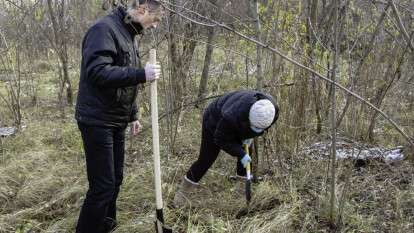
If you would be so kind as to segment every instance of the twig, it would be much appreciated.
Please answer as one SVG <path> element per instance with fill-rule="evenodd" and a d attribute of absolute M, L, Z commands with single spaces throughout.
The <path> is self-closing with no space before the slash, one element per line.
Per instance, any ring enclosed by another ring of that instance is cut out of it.
<path fill-rule="evenodd" d="M 209 20 L 215 24 L 211 24 L 201 23 L 186 16 L 167 7 L 164 7 L 168 10 L 170 10 L 180 16 L 194 23 L 210 27 L 218 26 L 231 32 L 243 38 L 277 54 L 282 58 L 303 69 L 313 74 L 317 77 L 335 86 L 349 94 L 363 103 L 367 105 L 375 111 L 376 111 L 386 119 L 414 148 L 414 142 L 395 121 L 381 110 L 365 99 L 336 82 L 331 80 L 323 75 L 312 69 L 302 64 L 282 53 L 277 49 L 272 47 L 233 29 L 227 25 L 208 18 L 197 13 L 194 14 Z M 161 1 L 171 5 L 173 4 L 163 1 Z"/>
<path fill-rule="evenodd" d="M 273 85 L 267 84 L 264 85 L 263 88 L 277 87 L 292 86 L 296 85 L 296 82 L 292 82 L 288 83 L 281 83 L 279 84 L 277 83 Z"/>
<path fill-rule="evenodd" d="M 393 0 L 389 0 L 389 2 L 391 5 L 396 19 L 399 27 L 403 35 L 406 42 L 409 46 L 412 52 L 414 52 L 414 46 L 408 33 L 402 21 L 398 10 Z"/>

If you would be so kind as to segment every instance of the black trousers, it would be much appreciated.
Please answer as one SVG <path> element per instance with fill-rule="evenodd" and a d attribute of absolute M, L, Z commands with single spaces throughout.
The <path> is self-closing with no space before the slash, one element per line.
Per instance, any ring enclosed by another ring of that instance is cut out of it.
<path fill-rule="evenodd" d="M 218 156 L 220 151 L 220 147 L 215 144 L 214 141 L 212 131 L 208 130 L 205 124 L 207 117 L 204 117 L 202 128 L 202 134 L 201 145 L 198 159 L 195 161 L 187 172 L 186 175 L 187 178 L 194 182 L 199 182 L 216 160 Z M 246 176 L 246 170 L 243 166 L 239 159 L 237 159 L 236 174 L 240 176 Z"/>
<path fill-rule="evenodd" d="M 79 123 L 77 124 L 81 132 L 86 158 L 87 175 L 89 186 L 83 205 L 81 209 L 76 229 L 76 233 L 99 233 L 108 232 L 108 227 L 104 224 L 108 224 L 108 220 L 112 221 L 116 220 L 116 201 L 123 178 L 124 157 L 125 135 L 125 130 L 126 126 L 118 128 L 112 127 L 101 127 L 89 126 Z"/>

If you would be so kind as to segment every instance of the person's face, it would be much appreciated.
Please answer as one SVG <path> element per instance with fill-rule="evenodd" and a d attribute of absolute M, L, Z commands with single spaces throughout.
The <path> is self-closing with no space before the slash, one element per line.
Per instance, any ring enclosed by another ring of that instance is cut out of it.
<path fill-rule="evenodd" d="M 161 20 L 163 13 L 161 7 L 159 7 L 156 9 L 152 9 L 146 4 L 141 4 L 141 5 L 134 9 L 130 10 L 130 14 L 134 22 L 140 23 L 143 28 L 144 29 L 153 28 L 157 27 Z"/>

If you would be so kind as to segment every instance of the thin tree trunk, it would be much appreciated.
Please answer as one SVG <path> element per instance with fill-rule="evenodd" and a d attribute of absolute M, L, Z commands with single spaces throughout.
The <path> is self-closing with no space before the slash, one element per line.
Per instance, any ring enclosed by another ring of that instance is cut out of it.
<path fill-rule="evenodd" d="M 333 85 L 350 95 L 357 99 L 365 105 L 376 111 L 387 120 L 400 135 L 404 137 L 404 138 L 410 145 L 414 146 L 414 142 L 402 128 L 390 117 L 381 110 L 376 107 L 371 103 L 354 92 L 351 91 L 337 82 L 334 82 L 330 79 L 323 75 L 319 72 L 304 65 L 289 56 L 284 54 L 280 50 L 246 35 L 242 32 L 238 31 L 231 27 L 215 20 L 209 19 L 212 24 L 201 23 L 195 20 L 189 18 L 170 8 L 165 6 L 168 10 L 175 13 L 181 17 L 192 22 L 203 26 L 212 27 L 219 27 L 224 29 L 237 35 L 241 38 L 261 46 L 263 48 L 279 55 L 283 59 L 289 62 L 294 65 L 299 67 L 312 73 L 317 77 L 328 83 Z"/>
<path fill-rule="evenodd" d="M 190 68 L 191 62 L 197 42 L 194 40 L 189 41 L 187 40 L 182 41 L 183 46 L 180 46 L 180 39 L 177 39 L 174 33 L 175 27 L 181 25 L 176 23 L 176 20 L 172 14 L 169 15 L 169 30 L 168 41 L 170 69 L 170 78 L 168 83 L 169 87 L 169 94 L 168 103 L 170 115 L 169 116 L 169 142 L 172 154 L 176 152 L 174 147 L 176 138 L 180 129 L 180 125 L 183 115 L 183 111 L 180 111 L 175 114 L 172 110 L 176 108 L 181 109 L 184 103 L 187 86 L 188 73 Z M 184 26 L 185 33 L 184 38 L 193 38 L 195 34 L 195 24 L 189 23 Z M 171 2 L 175 5 L 176 1 Z"/>
<path fill-rule="evenodd" d="M 335 215 L 336 207 L 335 209 L 336 197 L 336 190 L 335 192 L 336 186 L 336 87 L 332 84 L 332 93 L 331 100 L 332 104 L 331 109 L 331 126 L 332 130 L 331 135 L 332 139 L 331 150 L 331 165 L 330 170 L 331 174 L 330 181 L 330 209 L 329 213 L 331 225 L 335 223 Z M 339 0 L 335 0 L 334 21 L 334 57 L 332 75 L 332 81 L 336 82 L 337 71 L 338 65 L 338 39 L 339 41 L 338 34 L 339 34 L 338 29 L 339 19 L 338 15 L 339 7 Z"/>
<path fill-rule="evenodd" d="M 184 44 L 182 53 L 180 57 L 181 64 L 179 70 L 179 74 L 177 77 L 182 77 L 181 84 L 178 81 L 179 94 L 177 95 L 179 100 L 178 104 L 182 107 L 188 94 L 189 94 L 186 90 L 188 89 L 187 85 L 189 81 L 188 73 L 190 69 L 191 63 L 197 43 L 195 39 L 190 41 L 183 41 Z M 186 27 L 186 33 L 185 38 L 193 38 L 195 34 L 195 30 L 193 27 L 196 25 L 190 24 Z M 176 135 L 181 129 L 180 127 L 184 112 L 184 111 L 179 111 L 178 115 Z"/>
<path fill-rule="evenodd" d="M 175 154 L 175 135 L 176 135 L 175 131 L 176 127 L 174 125 L 175 120 L 174 119 L 175 113 L 174 115 L 173 109 L 177 106 L 175 105 L 176 101 L 176 82 L 174 81 L 178 74 L 179 59 L 178 57 L 177 40 L 175 37 L 174 32 L 175 28 L 174 27 L 175 19 L 172 13 L 170 13 L 168 18 L 169 20 L 168 25 L 168 29 L 170 33 L 168 35 L 169 63 L 170 63 L 169 77 L 168 83 L 169 89 L 167 101 L 168 109 L 169 114 L 167 119 L 168 131 L 169 131 L 168 136 L 169 143 L 170 153 Z M 172 3 L 175 4 L 175 0 L 172 0 Z"/>
<path fill-rule="evenodd" d="M 245 62 L 245 70 L 246 84 L 246 88 L 249 88 L 249 60 L 247 52 L 246 51 Z"/>
<path fill-rule="evenodd" d="M 378 35 L 385 19 L 387 11 L 388 11 L 389 5 L 387 5 L 379 20 L 375 30 L 372 35 L 369 43 L 368 44 L 369 46 L 365 51 L 356 69 L 355 74 L 350 82 L 350 90 L 353 91 L 356 86 L 358 81 L 361 74 L 362 68 L 369 54 L 370 54 L 374 47 L 376 38 Z M 352 103 L 353 99 L 351 95 L 347 95 L 346 103 L 340 115 L 336 124 L 337 128 L 341 125 L 342 121 L 344 118 L 349 107 Z"/>
<path fill-rule="evenodd" d="M 209 73 L 210 66 L 212 58 L 213 48 L 214 47 L 210 44 L 213 42 L 214 34 L 214 27 L 213 29 L 212 27 L 208 29 L 208 36 L 206 48 L 206 52 L 205 56 L 203 69 L 199 86 L 198 98 L 199 100 L 204 99 L 207 95 L 207 88 Z M 198 105 L 202 110 L 204 107 L 204 103 L 199 103 Z"/>
<path fill-rule="evenodd" d="M 263 83 L 262 64 L 262 49 L 260 45 L 256 45 L 256 53 L 257 57 L 256 60 L 257 64 L 256 79 L 257 77 L 256 89 L 260 91 L 263 87 Z M 259 12 L 259 4 L 258 0 L 254 0 L 253 3 L 253 10 L 255 21 L 256 39 L 261 42 L 261 26 Z"/>
<path fill-rule="evenodd" d="M 15 82 L 14 88 L 12 89 L 16 88 L 14 93 L 16 93 L 14 96 L 13 106 L 15 109 L 15 122 L 16 126 L 20 129 L 22 116 L 21 113 L 21 100 L 20 96 L 21 88 L 21 67 L 20 50 L 19 46 L 17 46 L 16 51 L 17 75 L 17 79 Z"/>
<path fill-rule="evenodd" d="M 256 81 L 256 90 L 261 91 L 263 87 L 262 61 L 262 50 L 261 46 L 257 45 L 256 48 Z M 254 153 L 252 153 L 252 162 L 251 166 L 253 177 L 258 177 L 259 159 L 260 159 L 259 150 L 259 143 L 257 138 L 255 138 L 254 141 Z M 253 0 L 252 10 L 255 20 L 256 39 L 261 42 L 261 26 L 259 12 L 259 4 L 258 0 Z"/>
<path fill-rule="evenodd" d="M 209 74 L 210 64 L 211 64 L 212 56 L 214 48 L 212 44 L 215 35 L 215 31 L 214 27 L 210 27 L 207 32 L 208 36 L 207 40 L 205 57 L 204 62 L 201 78 L 199 86 L 198 99 L 200 100 L 204 99 L 207 95 L 207 87 Z M 204 109 L 205 102 L 199 102 L 197 105 L 201 108 L 199 109 Z M 212 17 L 214 18 L 216 14 L 212 12 Z M 215 0 L 210 3 L 215 4 L 216 2 Z"/>
<path fill-rule="evenodd" d="M 401 77 L 401 68 L 404 61 L 404 57 L 408 49 L 408 47 L 403 53 L 400 58 L 397 65 L 396 69 L 393 74 L 391 74 L 393 66 L 393 62 L 391 62 L 386 73 L 384 78 L 387 79 L 387 77 L 391 76 L 391 79 L 387 82 L 384 83 L 381 87 L 377 89 L 376 97 L 374 101 L 375 105 L 379 108 L 382 104 L 389 90 L 395 81 L 399 80 Z M 376 122 L 376 119 L 379 114 L 377 114 L 379 113 L 374 111 L 370 121 L 370 124 L 368 128 L 368 133 L 367 133 L 369 142 L 373 142 L 374 140 L 374 130 Z"/>
<path fill-rule="evenodd" d="M 396 20 L 398 24 L 398 26 L 403 36 L 403 37 L 413 53 L 414 51 L 414 46 L 411 40 L 410 36 L 407 31 L 404 25 L 400 16 L 400 14 L 393 0 L 389 0 L 389 3 L 392 7 L 393 12 L 395 16 Z"/>
<path fill-rule="evenodd" d="M 307 20 L 307 38 L 309 46 L 308 52 L 308 56 L 310 59 L 312 69 L 314 65 L 313 63 L 315 46 L 316 44 L 316 40 L 313 32 L 312 34 L 312 29 L 316 27 L 317 23 L 316 21 L 317 19 L 318 0 L 312 0 L 308 6 L 309 16 Z M 322 130 L 321 104 L 321 92 L 320 87 L 317 82 L 317 79 L 314 74 L 310 74 L 312 75 L 311 83 L 312 87 L 312 91 L 315 108 L 315 114 L 317 122 L 316 123 L 316 134 L 320 134 Z"/>
<path fill-rule="evenodd" d="M 71 106 L 73 105 L 73 94 L 72 87 L 70 79 L 68 70 L 69 68 L 68 60 L 69 60 L 66 50 L 67 44 L 66 46 L 66 42 L 64 46 L 65 48 L 65 52 L 63 52 L 63 56 L 61 59 L 63 72 L 64 88 L 66 91 L 66 97 L 68 105 Z"/>
<path fill-rule="evenodd" d="M 64 25 L 59 25 L 55 15 L 55 11 L 53 8 L 53 4 L 51 0 L 48 0 L 47 3 L 48 7 L 48 11 L 52 24 L 54 40 L 52 42 L 60 60 L 62 67 L 62 77 L 61 81 L 62 81 L 61 85 L 63 86 L 62 90 L 66 90 L 67 103 L 70 105 L 73 105 L 73 95 L 70 81 L 68 71 L 68 63 L 67 42 L 64 34 L 60 33 L 58 28 L 64 28 Z M 64 20 L 65 15 L 64 14 L 65 9 L 64 2 L 62 0 L 60 10 L 61 20 Z M 65 24 L 62 21 L 61 24 Z"/>

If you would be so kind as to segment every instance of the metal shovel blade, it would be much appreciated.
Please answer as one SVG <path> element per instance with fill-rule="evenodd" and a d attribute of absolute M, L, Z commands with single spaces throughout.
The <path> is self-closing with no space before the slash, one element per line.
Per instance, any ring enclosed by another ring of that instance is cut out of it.
<path fill-rule="evenodd" d="M 159 233 L 172 233 L 172 229 L 165 225 L 164 226 L 164 221 L 163 210 L 161 209 L 157 209 L 156 212 L 156 221 L 154 222 L 155 224 L 156 232 Z"/>
<path fill-rule="evenodd" d="M 251 199 L 251 180 L 249 179 L 247 180 L 246 181 L 246 198 L 247 204 L 249 204 Z"/>
<path fill-rule="evenodd" d="M 245 189 L 246 198 L 247 204 L 249 204 L 251 199 L 251 172 L 250 163 L 248 163 L 246 167 L 247 176 Z"/>
<path fill-rule="evenodd" d="M 162 223 L 158 221 L 153 222 L 155 223 L 156 232 L 159 233 L 171 233 L 173 232 L 172 229 L 167 226 L 166 226 Z"/>

